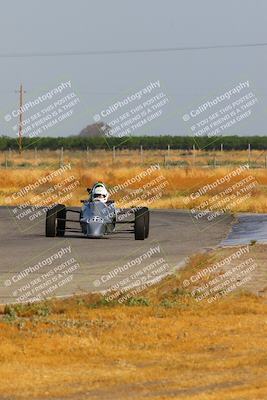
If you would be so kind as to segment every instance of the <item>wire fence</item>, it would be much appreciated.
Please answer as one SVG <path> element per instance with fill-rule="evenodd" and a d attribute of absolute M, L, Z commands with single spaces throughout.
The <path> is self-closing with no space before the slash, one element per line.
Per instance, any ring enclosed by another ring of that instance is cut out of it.
<path fill-rule="evenodd" d="M 157 163 L 166 168 L 213 168 L 232 167 L 242 164 L 248 164 L 250 168 L 256 168 L 267 169 L 267 151 L 253 150 L 249 146 L 248 150 L 235 151 L 213 150 L 197 150 L 194 148 L 186 150 L 172 150 L 169 145 L 166 150 L 149 150 L 145 149 L 141 146 L 138 150 L 119 149 L 114 147 L 108 150 L 92 150 L 88 148 L 85 150 L 66 150 L 62 147 L 56 150 L 37 150 L 37 148 L 30 150 L 24 150 L 21 155 L 16 151 L 11 149 L 0 152 L 0 169 L 20 169 L 41 168 L 59 166 L 69 163 L 73 166 L 85 168 L 100 166 L 117 165 L 133 166 L 148 165 Z"/>

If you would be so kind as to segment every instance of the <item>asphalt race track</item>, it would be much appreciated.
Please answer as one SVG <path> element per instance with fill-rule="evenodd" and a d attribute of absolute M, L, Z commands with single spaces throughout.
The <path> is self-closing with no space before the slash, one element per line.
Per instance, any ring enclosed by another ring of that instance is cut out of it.
<path fill-rule="evenodd" d="M 18 225 L 12 215 L 12 210 L 5 207 L 0 207 L 0 243 L 1 248 L 0 275 L 1 296 L 0 303 L 18 302 L 40 297 L 62 296 L 77 293 L 106 290 L 117 284 L 122 287 L 130 283 L 134 285 L 138 280 L 149 281 L 162 274 L 169 273 L 182 264 L 186 257 L 203 250 L 218 245 L 227 235 L 231 227 L 232 217 L 225 214 L 220 221 L 201 220 L 196 222 L 189 212 L 174 210 L 152 210 L 150 218 L 150 237 L 144 241 L 135 241 L 133 233 L 117 231 L 114 235 L 100 239 L 89 239 L 72 234 L 61 238 L 46 238 L 44 233 L 45 223 L 44 218 L 29 226 L 25 223 Z M 155 268 L 150 265 L 155 261 Z"/>

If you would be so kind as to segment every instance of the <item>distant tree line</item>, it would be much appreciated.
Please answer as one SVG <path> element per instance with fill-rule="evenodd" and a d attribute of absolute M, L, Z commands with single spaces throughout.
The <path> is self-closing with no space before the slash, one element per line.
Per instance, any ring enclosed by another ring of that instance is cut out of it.
<path fill-rule="evenodd" d="M 234 136 L 216 137 L 210 138 L 206 136 L 195 138 L 191 136 L 149 136 L 127 137 L 120 138 L 116 137 L 107 137 L 103 136 L 95 137 L 73 136 L 67 137 L 57 137 L 23 138 L 23 147 L 30 149 L 36 148 L 39 149 L 48 149 L 55 150 L 60 148 L 77 150 L 96 149 L 108 149 L 114 146 L 119 148 L 132 149 L 139 149 L 142 144 L 143 149 L 166 149 L 169 144 L 172 149 L 181 149 L 185 150 L 192 149 L 194 145 L 197 150 L 199 148 L 209 150 L 219 150 L 223 144 L 223 150 L 244 150 L 248 148 L 249 143 L 252 149 L 258 149 L 263 150 L 267 149 L 267 136 L 252 136 L 248 137 Z M 18 139 L 5 136 L 0 136 L 0 150 L 18 149 Z"/>

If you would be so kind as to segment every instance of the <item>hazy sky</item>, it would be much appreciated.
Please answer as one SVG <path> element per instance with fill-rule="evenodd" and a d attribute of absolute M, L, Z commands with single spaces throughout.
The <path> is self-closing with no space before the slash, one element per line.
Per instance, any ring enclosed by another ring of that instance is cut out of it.
<path fill-rule="evenodd" d="M 18 96 L 15 92 L 22 81 L 26 91 L 25 103 L 56 87 L 63 81 L 71 80 L 73 90 L 81 101 L 74 109 L 73 115 L 47 131 L 48 136 L 76 134 L 85 126 L 93 122 L 93 116 L 116 102 L 158 80 L 169 101 L 161 116 L 135 132 L 149 134 L 191 134 L 188 123 L 183 122 L 182 115 L 236 86 L 240 82 L 249 81 L 250 86 L 258 100 L 250 117 L 232 127 L 227 133 L 247 135 L 265 134 L 267 95 L 266 87 L 267 47 L 221 48 L 170 52 L 109 54 L 104 55 L 46 56 L 15 57 L 16 54 L 56 53 L 110 50 L 127 50 L 263 43 L 267 41 L 267 2 L 262 0 L 254 2 L 245 0 L 193 0 L 156 2 L 151 0 L 131 0 L 93 1 L 84 0 L 68 1 L 11 0 L 2 3 L 0 30 L 1 41 L 0 45 L 1 67 L 0 126 L 1 134 L 12 134 L 11 124 L 4 121 L 4 116 L 17 108 Z M 132 102 L 136 107 L 140 102 Z M 49 106 L 49 101 L 42 105 Z M 228 100 L 221 105 L 228 105 Z"/>

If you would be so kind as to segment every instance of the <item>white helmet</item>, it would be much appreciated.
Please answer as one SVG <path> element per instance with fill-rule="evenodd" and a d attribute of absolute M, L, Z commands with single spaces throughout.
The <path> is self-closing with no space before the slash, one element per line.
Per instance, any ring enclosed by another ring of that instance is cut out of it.
<path fill-rule="evenodd" d="M 104 203 L 106 203 L 108 199 L 109 195 L 109 194 L 104 184 L 102 183 L 96 183 L 92 189 L 91 194 L 91 201 L 100 201 Z"/>

